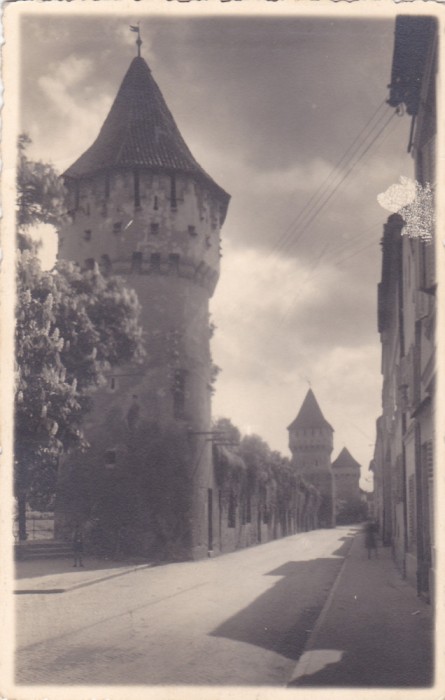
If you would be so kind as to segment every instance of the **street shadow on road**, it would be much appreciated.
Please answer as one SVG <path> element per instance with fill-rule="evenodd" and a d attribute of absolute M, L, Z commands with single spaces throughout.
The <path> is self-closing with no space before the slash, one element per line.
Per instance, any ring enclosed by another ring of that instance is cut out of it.
<path fill-rule="evenodd" d="M 297 660 L 301 654 L 304 646 L 332 585 L 340 569 L 343 560 L 339 558 L 321 558 L 307 561 L 290 561 L 266 575 L 281 577 L 275 585 L 236 615 L 230 618 L 212 632 L 211 636 L 222 637 L 251 644 L 277 653 L 289 659 Z"/>

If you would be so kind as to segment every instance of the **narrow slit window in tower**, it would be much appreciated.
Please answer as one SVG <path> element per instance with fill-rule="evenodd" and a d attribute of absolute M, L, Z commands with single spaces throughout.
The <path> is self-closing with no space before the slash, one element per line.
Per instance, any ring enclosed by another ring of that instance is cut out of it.
<path fill-rule="evenodd" d="M 115 222 L 113 225 L 113 233 L 115 234 L 119 234 L 122 230 L 122 222 Z"/>
<path fill-rule="evenodd" d="M 150 233 L 153 235 L 158 235 L 159 233 L 159 223 L 155 222 L 152 222 L 150 225 Z"/>
<path fill-rule="evenodd" d="M 137 273 L 141 273 L 142 269 L 142 252 L 138 251 L 132 253 L 132 258 L 131 271 Z"/>
<path fill-rule="evenodd" d="M 140 208 L 140 182 L 139 171 L 135 169 L 134 174 L 134 204 L 136 208 Z"/>
<path fill-rule="evenodd" d="M 101 257 L 101 266 L 103 274 L 108 274 L 111 272 L 112 264 L 110 258 L 108 254 L 103 254 Z"/>
<path fill-rule="evenodd" d="M 83 237 L 85 241 L 91 241 L 92 235 L 92 231 L 89 229 L 88 229 L 84 231 L 84 233 Z"/>
<path fill-rule="evenodd" d="M 157 194 L 154 198 L 154 207 L 153 205 L 154 210 L 158 210 L 159 206 L 158 201 L 158 197 Z"/>
<path fill-rule="evenodd" d="M 196 227 L 193 225 L 189 225 L 188 228 L 188 232 L 190 236 L 194 237 L 198 236 L 197 235 Z"/>
<path fill-rule="evenodd" d="M 170 203 L 171 209 L 176 210 L 177 206 L 176 180 L 176 178 L 174 174 L 172 174 L 170 178 Z"/>

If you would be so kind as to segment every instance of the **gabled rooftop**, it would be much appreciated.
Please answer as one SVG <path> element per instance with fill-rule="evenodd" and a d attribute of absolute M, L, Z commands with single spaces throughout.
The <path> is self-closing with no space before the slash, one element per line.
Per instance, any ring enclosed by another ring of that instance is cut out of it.
<path fill-rule="evenodd" d="M 133 59 L 120 87 L 109 113 L 95 141 L 65 173 L 64 177 L 77 179 L 89 176 L 96 172 L 117 168 L 137 168 L 174 173 L 183 173 L 188 174 L 205 183 L 219 198 L 224 207 L 224 215 L 229 201 L 229 195 L 220 187 L 211 178 L 196 161 L 188 148 L 144 59 L 139 56 Z"/>
<path fill-rule="evenodd" d="M 312 389 L 309 389 L 298 414 L 294 421 L 288 426 L 288 431 L 309 428 L 313 428 L 328 427 L 333 433 L 333 428 L 326 420 L 323 415 L 313 392 Z"/>
<path fill-rule="evenodd" d="M 355 468 L 360 472 L 361 466 L 352 456 L 345 446 L 336 459 L 331 465 L 333 469 L 338 468 Z"/>

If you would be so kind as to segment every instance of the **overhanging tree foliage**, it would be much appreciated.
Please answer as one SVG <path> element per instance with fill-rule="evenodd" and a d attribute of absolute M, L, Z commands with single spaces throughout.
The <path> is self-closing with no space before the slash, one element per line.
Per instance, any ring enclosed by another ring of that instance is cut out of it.
<path fill-rule="evenodd" d="M 103 277 L 98 270 L 82 271 L 75 263 L 59 262 L 52 271 L 43 271 L 34 248 L 26 237 L 32 225 L 39 222 L 57 224 L 64 215 L 63 191 L 52 167 L 29 162 L 25 155 L 26 138 L 21 137 L 18 182 L 18 244 L 16 333 L 15 460 L 14 482 L 19 511 L 19 538 L 26 539 L 26 502 L 32 495 L 41 503 L 50 504 L 54 493 L 58 455 L 85 444 L 81 428 L 83 416 L 92 406 L 92 391 L 104 381 L 105 373 L 112 366 L 143 357 L 142 331 L 138 321 L 140 309 L 136 294 L 127 288 L 119 277 Z"/>

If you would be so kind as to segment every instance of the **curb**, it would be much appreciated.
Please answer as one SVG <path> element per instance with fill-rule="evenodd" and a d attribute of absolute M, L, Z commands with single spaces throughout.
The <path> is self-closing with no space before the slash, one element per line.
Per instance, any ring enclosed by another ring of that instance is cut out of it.
<path fill-rule="evenodd" d="M 286 687 L 292 686 L 298 679 L 306 675 L 312 661 L 311 651 L 316 645 L 316 639 L 328 613 L 343 574 L 354 543 L 357 535 L 355 535 L 352 540 L 347 553 L 344 558 L 339 571 L 326 600 L 317 619 L 313 630 L 308 638 L 291 676 L 286 685 Z"/>
<path fill-rule="evenodd" d="M 18 589 L 13 591 L 14 595 L 49 594 L 57 594 L 64 593 L 90 586 L 108 580 L 124 576 L 139 570 L 153 567 L 155 564 L 150 563 L 136 566 L 126 571 L 108 575 L 86 581 L 63 588 L 53 588 L 31 589 Z"/>

